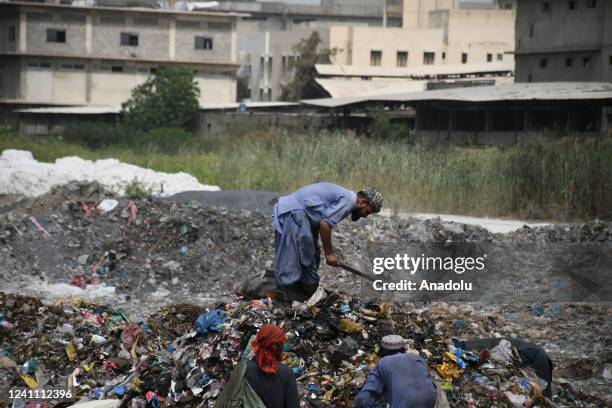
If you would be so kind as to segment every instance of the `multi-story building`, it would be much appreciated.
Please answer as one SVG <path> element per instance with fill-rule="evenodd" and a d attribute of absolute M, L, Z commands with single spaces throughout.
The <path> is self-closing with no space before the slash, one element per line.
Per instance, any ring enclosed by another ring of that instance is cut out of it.
<path fill-rule="evenodd" d="M 321 47 L 338 50 L 331 62 L 336 65 L 363 67 L 402 68 L 436 65 L 447 65 L 503 63 L 513 62 L 515 13 L 513 7 L 501 7 L 506 4 L 513 6 L 512 0 L 501 0 L 498 5 L 492 3 L 483 8 L 465 8 L 466 3 L 455 0 L 403 0 L 402 7 L 404 12 L 412 7 L 420 16 L 417 21 L 404 14 L 405 27 L 388 27 L 355 25 L 347 26 L 342 24 L 281 31 L 274 31 L 239 33 L 239 49 L 242 63 L 246 66 L 245 73 L 249 78 L 252 100 L 259 101 L 277 100 L 283 85 L 291 80 L 292 73 L 287 62 L 298 57 L 292 47 L 317 30 L 322 41 Z M 442 9 L 435 9 L 435 3 Z"/>
<path fill-rule="evenodd" d="M 11 2 L 0 4 L 0 100 L 16 104 L 25 103 L 68 105 L 117 105 L 127 100 L 133 88 L 147 79 L 151 72 L 161 65 L 176 65 L 192 68 L 201 91 L 200 103 L 235 102 L 236 88 L 237 54 L 235 29 L 237 14 L 222 12 L 181 12 L 168 10 L 137 8 L 89 7 L 41 3 Z"/>
<path fill-rule="evenodd" d="M 517 7 L 516 32 L 516 82 L 524 82 L 581 81 L 612 82 L 612 1 L 608 0 L 519 0 Z"/>

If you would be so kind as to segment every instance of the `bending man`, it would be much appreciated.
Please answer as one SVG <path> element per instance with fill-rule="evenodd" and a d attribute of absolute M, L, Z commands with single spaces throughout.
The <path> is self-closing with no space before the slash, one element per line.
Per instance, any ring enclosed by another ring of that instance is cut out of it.
<path fill-rule="evenodd" d="M 275 229 L 275 272 L 277 287 L 290 300 L 304 301 L 315 292 L 319 283 L 320 250 L 318 240 L 320 235 L 327 264 L 334 267 L 339 266 L 339 261 L 333 250 L 331 230 L 342 220 L 350 215 L 353 222 L 380 211 L 382 203 L 382 195 L 372 187 L 356 193 L 338 185 L 330 183 L 317 183 L 302 188 L 289 195 L 281 197 L 273 210 L 273 225 Z"/>

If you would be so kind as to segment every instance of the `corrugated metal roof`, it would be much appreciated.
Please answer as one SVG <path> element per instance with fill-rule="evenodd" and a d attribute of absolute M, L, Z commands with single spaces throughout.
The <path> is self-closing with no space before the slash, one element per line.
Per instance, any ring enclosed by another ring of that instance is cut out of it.
<path fill-rule="evenodd" d="M 220 10 L 216 11 L 189 11 L 162 9 L 156 8 L 134 7 L 107 7 L 85 6 L 75 6 L 66 4 L 44 3 L 40 3 L 25 1 L 12 0 L 9 2 L 4 2 L 0 1 L 0 4 L 15 6 L 24 6 L 31 7 L 63 9 L 74 10 L 91 10 L 103 12 L 105 11 L 114 12 L 139 13 L 147 13 L 183 15 L 204 16 L 237 17 L 249 17 L 250 13 L 230 12 Z"/>
<path fill-rule="evenodd" d="M 300 103 L 292 102 L 278 102 L 246 102 L 245 104 L 248 109 L 266 108 L 285 107 L 298 106 Z M 213 110 L 234 109 L 238 109 L 241 105 L 235 101 L 230 103 L 203 104 L 201 107 L 202 110 Z"/>
<path fill-rule="evenodd" d="M 550 82 L 546 83 L 518 83 L 506 85 L 457 88 L 418 92 L 398 93 L 397 92 L 365 97 L 339 98 L 327 98 L 311 100 L 302 100 L 302 104 L 331 108 L 346 106 L 357 103 L 368 102 L 392 102 L 408 104 L 421 101 L 442 101 L 471 103 L 505 101 L 534 101 L 538 100 L 546 101 L 581 100 L 612 100 L 612 83 L 584 82 Z"/>
<path fill-rule="evenodd" d="M 425 89 L 426 81 L 403 79 L 379 79 L 367 80 L 353 79 L 355 80 L 344 79 L 316 78 L 316 82 L 324 88 L 333 98 L 356 97 L 356 96 L 363 97 L 367 96 L 378 95 L 382 93 L 396 92 L 417 92 Z"/>
<path fill-rule="evenodd" d="M 315 67 L 319 75 L 329 76 L 388 77 L 432 77 L 444 75 L 459 75 L 480 74 L 500 72 L 510 72 L 514 71 L 514 61 L 501 61 L 496 62 L 477 64 L 441 65 L 425 65 L 404 68 L 394 67 L 368 66 L 346 65 L 316 64 Z"/>
<path fill-rule="evenodd" d="M 60 114 L 85 115 L 119 114 L 122 106 L 102 105 L 84 105 L 82 106 L 60 107 L 51 107 L 35 108 L 19 109 L 14 112 L 20 113 L 41 114 Z M 248 109 L 298 106 L 300 103 L 288 102 L 246 102 L 245 104 Z M 220 103 L 204 104 L 200 106 L 200 110 L 213 110 L 238 109 L 241 104 L 234 102 L 230 103 Z"/>
<path fill-rule="evenodd" d="M 88 105 L 84 106 L 58 107 L 27 108 L 15 110 L 15 112 L 20 113 L 43 114 L 61 114 L 90 115 L 113 114 L 118 114 L 121 110 L 121 106 L 99 105 Z"/>
<path fill-rule="evenodd" d="M 358 78 L 317 78 L 316 81 L 329 93 L 332 98 L 357 97 L 362 97 L 375 96 L 383 94 L 398 93 L 404 93 L 426 91 L 428 83 L 439 82 L 435 80 L 414 80 L 406 78 L 401 79 L 391 78 L 379 78 L 368 80 L 362 80 Z M 494 81 L 495 85 L 506 84 L 513 83 L 513 78 L 506 76 L 496 76 L 487 78 Z M 452 83 L 471 82 L 475 78 L 467 79 L 456 79 L 441 81 L 445 83 Z"/>

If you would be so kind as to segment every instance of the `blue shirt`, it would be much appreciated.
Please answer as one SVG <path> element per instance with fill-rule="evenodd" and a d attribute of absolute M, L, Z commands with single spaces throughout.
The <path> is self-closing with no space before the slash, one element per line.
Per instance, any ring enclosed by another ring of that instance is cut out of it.
<path fill-rule="evenodd" d="M 355 399 L 355 408 L 371 408 L 379 398 L 385 395 L 391 408 L 435 408 L 437 394 L 435 386 L 429 374 L 425 360 L 413 354 L 405 353 L 400 353 L 383 357 L 369 374 L 364 385 Z"/>
<path fill-rule="evenodd" d="M 331 183 L 316 183 L 304 187 L 286 196 L 280 197 L 274 208 L 273 219 L 273 225 L 278 232 L 282 233 L 282 227 L 279 221 L 281 216 L 292 211 L 299 210 L 303 210 L 308 218 L 311 227 L 317 227 L 321 221 L 327 222 L 332 229 L 339 222 L 350 214 L 356 205 L 357 196 L 356 193 L 338 185 Z"/>

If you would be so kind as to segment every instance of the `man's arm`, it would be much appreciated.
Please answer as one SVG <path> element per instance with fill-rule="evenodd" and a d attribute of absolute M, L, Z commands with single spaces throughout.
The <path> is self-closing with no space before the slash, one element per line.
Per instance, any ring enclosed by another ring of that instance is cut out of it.
<path fill-rule="evenodd" d="M 326 261 L 328 265 L 335 267 L 339 266 L 339 261 L 336 255 L 333 254 L 333 248 L 331 239 L 331 235 L 332 227 L 325 221 L 320 221 L 320 234 Z"/>
<path fill-rule="evenodd" d="M 356 397 L 355 402 L 355 408 L 371 408 L 377 400 L 381 398 L 385 390 L 385 389 L 378 363 L 370 372 L 361 390 Z"/>

